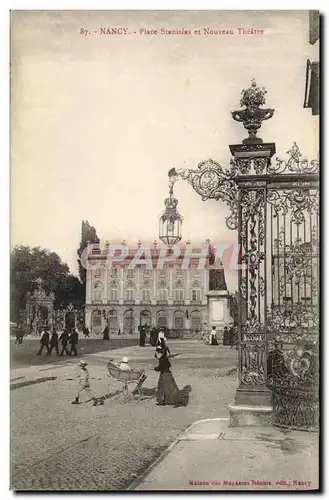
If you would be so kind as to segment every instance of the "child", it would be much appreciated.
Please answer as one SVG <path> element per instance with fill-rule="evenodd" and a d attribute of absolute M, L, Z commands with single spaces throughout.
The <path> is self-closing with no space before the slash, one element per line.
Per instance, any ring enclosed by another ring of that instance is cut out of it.
<path fill-rule="evenodd" d="M 90 386 L 89 375 L 88 369 L 86 368 L 87 364 L 82 359 L 78 365 L 81 369 L 77 377 L 79 380 L 79 388 L 78 393 L 75 399 L 72 403 L 73 404 L 79 404 L 81 403 L 80 398 L 81 393 L 83 393 L 88 396 L 88 398 L 85 402 L 92 400 L 95 403 L 92 405 L 96 406 L 100 401 L 98 401 L 98 399 L 93 396 Z"/>

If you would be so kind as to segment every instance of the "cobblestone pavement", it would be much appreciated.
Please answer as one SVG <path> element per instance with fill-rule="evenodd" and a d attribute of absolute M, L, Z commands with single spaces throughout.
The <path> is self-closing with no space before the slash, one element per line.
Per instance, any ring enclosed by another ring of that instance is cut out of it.
<path fill-rule="evenodd" d="M 175 351 L 183 350 L 185 354 L 172 360 L 172 371 L 180 389 L 191 385 L 188 405 L 184 407 L 159 407 L 155 405 L 155 391 L 158 374 L 151 369 L 156 363 L 149 348 L 136 353 L 146 361 L 131 359 L 131 365 L 145 366 L 148 375 L 141 400 L 125 399 L 121 394 L 106 400 L 104 405 L 94 407 L 89 403 L 78 405 L 71 405 L 77 383 L 73 379 L 75 368 L 73 362 L 54 371 L 58 379 L 16 389 L 11 392 L 11 488 L 15 490 L 97 490 L 126 489 L 169 445 L 187 426 L 200 419 L 227 416 L 227 406 L 233 399 L 237 383 L 235 368 L 237 355 L 235 350 L 219 347 L 215 351 L 201 343 L 179 343 L 175 344 Z M 93 389 L 98 396 L 108 392 L 115 394 L 121 384 L 106 377 L 105 359 L 109 357 L 107 353 L 87 357 Z M 49 374 L 36 367 L 41 377 Z"/>

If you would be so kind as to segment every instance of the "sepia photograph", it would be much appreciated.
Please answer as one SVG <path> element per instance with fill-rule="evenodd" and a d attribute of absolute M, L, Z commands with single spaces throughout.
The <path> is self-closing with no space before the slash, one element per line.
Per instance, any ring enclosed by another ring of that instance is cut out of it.
<path fill-rule="evenodd" d="M 237 492 L 317 492 L 320 487 L 320 311 L 320 215 L 319 211 L 320 91 L 320 11 L 311 10 L 10 10 L 10 490 L 16 492 Z"/>

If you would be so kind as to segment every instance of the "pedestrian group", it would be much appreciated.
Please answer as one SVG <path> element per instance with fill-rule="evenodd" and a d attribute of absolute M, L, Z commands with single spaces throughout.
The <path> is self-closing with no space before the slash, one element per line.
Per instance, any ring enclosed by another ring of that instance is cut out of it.
<path fill-rule="evenodd" d="M 49 331 L 46 327 L 41 333 L 40 342 L 40 348 L 36 355 L 41 355 L 45 348 L 45 355 L 51 355 L 52 351 L 55 349 L 56 354 L 61 356 L 64 354 L 72 356 L 72 355 L 77 356 L 77 348 L 79 337 L 78 332 L 74 328 L 70 330 L 65 329 L 59 338 L 56 330 L 53 330 L 51 337 Z M 60 350 L 59 346 L 61 343 L 61 352 L 58 351 Z M 68 349 L 68 345 L 70 346 Z"/>

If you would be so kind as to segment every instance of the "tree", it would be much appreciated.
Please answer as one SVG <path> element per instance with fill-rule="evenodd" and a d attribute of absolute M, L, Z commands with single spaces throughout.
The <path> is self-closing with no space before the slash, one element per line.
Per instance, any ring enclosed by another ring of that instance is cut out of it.
<path fill-rule="evenodd" d="M 91 226 L 88 221 L 82 221 L 81 232 L 81 240 L 79 249 L 77 251 L 78 257 L 79 273 L 79 277 L 81 282 L 85 288 L 86 282 L 86 269 L 82 266 L 81 261 L 81 257 L 83 252 L 89 243 L 93 244 L 94 243 L 99 243 L 99 239 L 97 235 L 95 227 Z"/>
<path fill-rule="evenodd" d="M 10 293 L 11 299 L 11 318 L 14 322 L 19 320 L 19 311 L 25 309 L 27 296 L 27 292 L 33 292 L 37 287 L 36 279 L 41 278 L 43 287 L 47 293 L 53 292 L 55 295 L 55 307 L 65 307 L 70 301 L 75 305 L 82 305 L 84 302 L 84 287 L 77 277 L 70 274 L 68 265 L 63 263 L 57 254 L 48 250 L 37 247 L 31 248 L 28 246 L 16 246 L 12 252 L 11 257 Z"/>

